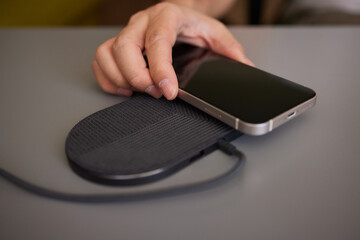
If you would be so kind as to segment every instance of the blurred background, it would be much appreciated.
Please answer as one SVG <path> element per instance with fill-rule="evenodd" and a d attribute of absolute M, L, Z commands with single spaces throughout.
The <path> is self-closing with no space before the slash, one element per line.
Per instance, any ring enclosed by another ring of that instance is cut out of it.
<path fill-rule="evenodd" d="M 126 24 L 131 15 L 140 10 L 146 8 L 159 2 L 154 0 L 133 0 L 129 1 L 119 0 L 11 0 L 0 0 L 0 27 L 41 27 L 64 26 L 99 26 L 122 25 Z M 228 12 L 219 18 L 226 24 L 249 24 L 253 25 L 264 24 L 293 24 L 312 25 L 316 24 L 335 25 L 347 25 L 360 24 L 360 0 L 237 0 Z"/>

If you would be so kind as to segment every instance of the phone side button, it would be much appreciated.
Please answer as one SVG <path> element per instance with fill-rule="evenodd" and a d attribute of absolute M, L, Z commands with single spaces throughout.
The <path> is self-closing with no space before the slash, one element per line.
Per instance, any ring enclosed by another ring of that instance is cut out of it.
<path fill-rule="evenodd" d="M 237 123 L 236 118 L 230 115 L 225 114 L 227 113 L 222 113 L 222 112 L 216 109 L 214 109 L 207 107 L 203 107 L 202 110 L 213 117 L 223 122 L 232 127 L 237 129 Z"/>

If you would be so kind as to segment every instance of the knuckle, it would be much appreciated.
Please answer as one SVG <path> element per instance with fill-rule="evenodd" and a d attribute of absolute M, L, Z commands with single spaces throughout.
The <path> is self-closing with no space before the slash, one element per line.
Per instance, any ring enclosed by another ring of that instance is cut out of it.
<path fill-rule="evenodd" d="M 113 53 L 114 52 L 115 52 L 122 49 L 128 45 L 129 43 L 129 42 L 128 38 L 127 38 L 125 33 L 121 34 L 121 32 L 115 40 L 112 46 Z"/>
<path fill-rule="evenodd" d="M 151 75 L 152 77 L 157 79 L 158 80 L 162 80 L 162 78 L 166 78 L 164 77 L 170 74 L 166 74 L 169 72 L 167 66 L 168 68 L 167 64 L 160 64 L 162 65 L 157 65 L 151 68 Z"/>
<path fill-rule="evenodd" d="M 144 11 L 140 11 L 132 15 L 129 19 L 128 23 L 130 24 L 135 22 L 140 18 L 141 18 L 144 13 Z"/>
<path fill-rule="evenodd" d="M 129 84 L 134 87 L 140 89 L 142 89 L 143 82 L 141 78 L 138 76 L 131 76 L 127 79 L 129 83 Z"/>
<path fill-rule="evenodd" d="M 167 2 L 160 2 L 153 6 L 154 9 L 158 11 L 161 11 L 168 8 L 173 8 L 174 6 L 174 4 Z"/>
<path fill-rule="evenodd" d="M 165 42 L 170 40 L 169 37 L 169 31 L 166 29 L 156 29 L 147 34 L 145 44 L 145 48 L 148 48 L 160 41 L 161 42 Z"/>
<path fill-rule="evenodd" d="M 228 31 L 228 30 L 225 24 L 220 21 L 214 18 L 208 17 L 207 16 L 207 21 L 206 21 L 208 25 L 209 28 L 216 32 L 221 32 Z"/>
<path fill-rule="evenodd" d="M 112 45 L 112 48 L 113 52 L 123 49 L 129 46 L 134 44 L 138 44 L 139 40 L 137 37 L 134 37 L 133 30 L 133 29 L 134 28 L 127 26 L 126 27 L 122 29 L 115 39 Z"/>
<path fill-rule="evenodd" d="M 159 83 L 162 80 L 168 78 L 176 78 L 176 75 L 171 63 L 165 62 L 161 63 L 163 64 L 158 64 L 151 68 L 150 71 L 151 77 L 155 83 Z"/>
<path fill-rule="evenodd" d="M 215 27 L 219 29 L 220 30 L 224 31 L 228 31 L 226 26 L 225 24 L 221 22 L 216 19 L 213 19 L 214 23 L 213 21 L 214 27 Z"/>
<path fill-rule="evenodd" d="M 156 4 L 148 9 L 150 11 L 153 13 L 157 14 L 162 12 L 166 12 L 170 13 L 174 16 L 180 13 L 181 13 L 181 9 L 179 6 L 179 5 L 169 2 L 168 2 L 164 1 L 166 2 L 161 2 Z"/>
<path fill-rule="evenodd" d="M 97 49 L 95 52 L 95 58 L 98 62 L 106 52 L 107 50 L 106 46 L 103 44 L 101 44 Z"/>

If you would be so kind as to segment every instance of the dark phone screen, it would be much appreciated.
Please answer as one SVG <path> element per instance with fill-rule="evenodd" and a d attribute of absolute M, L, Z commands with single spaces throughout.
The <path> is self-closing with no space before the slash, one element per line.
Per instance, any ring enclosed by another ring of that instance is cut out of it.
<path fill-rule="evenodd" d="M 263 123 L 292 108 L 314 97 L 316 93 L 310 89 L 290 81 L 274 75 L 238 62 L 233 61 L 212 53 L 206 50 L 192 47 L 190 52 L 197 51 L 199 53 L 190 55 L 196 58 L 184 57 L 184 54 L 189 56 L 189 47 L 186 47 L 187 51 L 173 52 L 173 64 L 179 80 L 180 88 L 191 94 L 224 111 L 238 118 L 243 121 L 251 123 Z"/>

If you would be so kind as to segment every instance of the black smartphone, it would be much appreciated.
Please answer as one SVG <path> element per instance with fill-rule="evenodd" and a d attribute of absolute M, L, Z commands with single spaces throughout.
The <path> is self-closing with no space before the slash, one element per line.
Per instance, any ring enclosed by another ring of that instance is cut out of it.
<path fill-rule="evenodd" d="M 224 57 L 205 49 L 186 44 L 176 44 L 173 49 L 173 64 L 179 83 L 179 92 L 178 97 L 183 100 L 238 130 L 246 134 L 253 135 L 261 135 L 269 132 L 315 105 L 317 96 L 315 92 L 311 89 L 293 82 L 264 71 Z"/>

